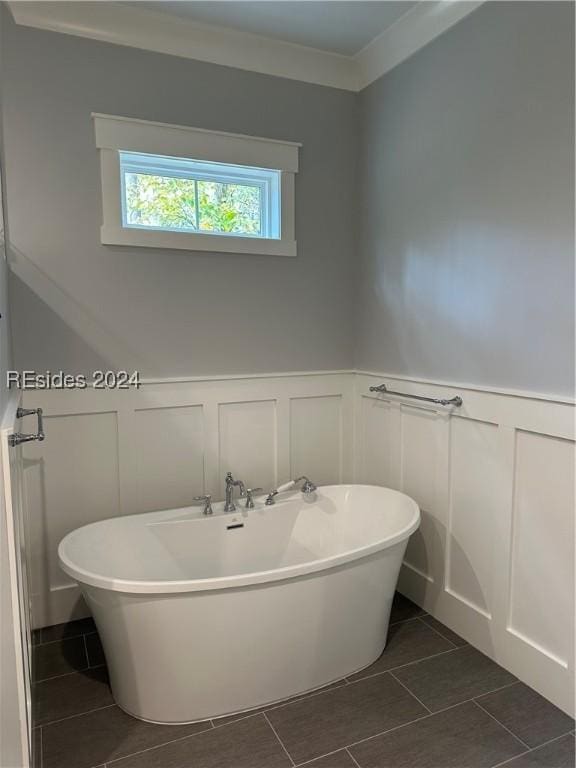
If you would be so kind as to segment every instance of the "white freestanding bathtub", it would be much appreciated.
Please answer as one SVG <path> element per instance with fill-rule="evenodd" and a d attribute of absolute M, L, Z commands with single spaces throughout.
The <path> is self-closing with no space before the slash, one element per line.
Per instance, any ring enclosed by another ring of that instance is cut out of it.
<path fill-rule="evenodd" d="M 236 512 L 223 514 L 221 504 L 214 505 L 214 516 L 204 517 L 197 507 L 127 516 L 95 523 L 71 532 L 59 545 L 61 567 L 78 582 L 95 619 L 105 651 L 113 693 L 118 705 L 131 715 L 151 722 L 184 723 L 246 710 L 322 686 L 371 664 L 384 650 L 392 600 L 408 538 L 419 526 L 420 514 L 416 502 L 399 492 L 374 486 L 344 485 L 322 487 L 309 497 L 293 492 L 269 508 L 257 499 L 255 509 L 245 510 L 238 501 Z"/>

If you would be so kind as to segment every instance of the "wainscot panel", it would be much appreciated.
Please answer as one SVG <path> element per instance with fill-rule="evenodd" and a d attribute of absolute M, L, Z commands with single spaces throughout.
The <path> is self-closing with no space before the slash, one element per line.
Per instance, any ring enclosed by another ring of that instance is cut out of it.
<path fill-rule="evenodd" d="M 270 487 L 304 473 L 320 484 L 357 481 L 397 488 L 414 497 L 421 507 L 423 523 L 410 542 L 398 586 L 403 593 L 571 715 L 574 701 L 574 403 L 558 398 L 414 380 L 382 374 L 340 371 L 145 383 L 138 391 L 30 391 L 25 394 L 25 406 L 42 406 L 46 414 L 46 443 L 26 445 L 24 474 L 30 516 L 33 613 L 35 627 L 61 622 L 85 612 L 78 590 L 59 570 L 56 553 L 59 541 L 68 531 L 97 519 L 192 504 L 192 496 L 206 492 L 222 499 L 225 472 L 230 470 L 252 486 Z M 462 395 L 462 407 L 430 405 L 394 395 L 370 393 L 369 387 L 383 382 L 391 389 L 415 395 L 449 398 Z"/>
<path fill-rule="evenodd" d="M 410 541 L 400 579 L 399 590 L 571 715 L 574 710 L 574 404 L 566 400 L 520 392 L 500 392 L 428 382 L 375 373 L 357 373 L 355 388 L 355 476 L 397 488 L 413 496 L 422 508 L 422 524 Z M 369 387 L 383 383 L 390 389 L 409 394 L 437 398 L 463 397 L 462 407 L 420 404 L 414 408 L 409 397 L 370 393 Z"/>
<path fill-rule="evenodd" d="M 86 610 L 77 588 L 59 568 L 56 550 L 61 539 L 70 531 L 88 523 L 119 515 L 194 505 L 193 496 L 210 492 L 215 500 L 223 498 L 225 473 L 230 470 L 250 487 L 263 487 L 266 492 L 297 474 L 307 474 L 317 483 L 352 481 L 352 455 L 350 439 L 353 417 L 353 376 L 348 372 L 319 373 L 146 382 L 137 390 L 39 390 L 25 392 L 25 405 L 44 408 L 47 441 L 26 445 L 25 482 L 28 499 L 31 548 L 33 623 L 37 628 L 85 615 Z M 200 504 L 193 514 L 202 514 Z"/>

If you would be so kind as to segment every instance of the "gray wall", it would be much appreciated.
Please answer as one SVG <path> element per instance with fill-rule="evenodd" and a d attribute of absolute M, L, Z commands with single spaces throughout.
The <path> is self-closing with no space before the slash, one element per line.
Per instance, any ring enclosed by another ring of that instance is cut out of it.
<path fill-rule="evenodd" d="M 357 94 L 13 25 L 9 19 L 2 42 L 5 71 L 5 132 L 10 236 L 17 267 L 12 293 L 16 365 L 20 368 L 85 371 L 104 366 L 140 369 L 145 376 L 165 376 L 349 368 L 352 363 L 352 329 L 350 284 L 353 266 L 355 181 L 357 137 Z M 99 164 L 90 116 L 92 111 L 303 142 L 297 185 L 296 225 L 299 253 L 297 258 L 209 254 L 100 246 L 99 242 L 100 211 Z"/>
<path fill-rule="evenodd" d="M 163 376 L 347 368 L 354 362 L 360 368 L 452 381 L 564 394 L 573 392 L 574 354 L 573 183 L 573 11 L 569 3 L 488 3 L 358 95 L 342 91 L 5 24 L 3 44 L 8 217 L 16 267 L 11 296 L 17 367 L 88 372 L 95 367 L 139 368 L 145 376 Z M 100 200 L 98 161 L 89 114 L 96 111 L 302 141 L 301 170 L 297 178 L 298 259 L 113 248 L 99 246 Z M 356 190 L 356 158 L 360 159 L 361 199 Z M 361 219 L 361 235 L 355 240 L 356 219 Z"/>
<path fill-rule="evenodd" d="M 6 378 L 7 370 L 12 367 L 11 340 L 9 322 L 8 289 L 8 267 L 5 248 L 6 230 L 4 212 L 4 159 L 2 121 L 2 107 L 3 103 L 2 82 L 2 61 L 0 56 L 0 421 L 4 413 L 7 403 L 7 393 Z M 0 39 L 2 33 L 3 17 L 0 9 Z"/>
<path fill-rule="evenodd" d="M 574 395 L 574 260 L 573 235 L 574 101 L 574 21 L 572 4 L 553 2 L 488 3 L 361 93 L 361 167 L 363 214 L 362 261 L 356 334 L 356 363 L 359 368 L 451 381 Z"/>
<path fill-rule="evenodd" d="M 4 413 L 8 402 L 7 371 L 12 368 L 11 341 L 9 319 L 8 288 L 8 266 L 4 243 L 4 220 L 2 198 L 2 169 L 3 161 L 0 143 L 0 421 Z"/>

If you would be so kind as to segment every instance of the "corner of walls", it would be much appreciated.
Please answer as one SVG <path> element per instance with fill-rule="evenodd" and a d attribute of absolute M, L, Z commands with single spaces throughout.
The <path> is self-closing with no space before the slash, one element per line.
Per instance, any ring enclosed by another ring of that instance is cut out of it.
<path fill-rule="evenodd" d="M 438 381 L 467 381 L 483 386 L 572 396 L 574 392 L 574 262 L 573 3 L 487 3 L 361 92 L 362 149 L 360 159 L 362 223 L 355 345 L 355 367 Z"/>

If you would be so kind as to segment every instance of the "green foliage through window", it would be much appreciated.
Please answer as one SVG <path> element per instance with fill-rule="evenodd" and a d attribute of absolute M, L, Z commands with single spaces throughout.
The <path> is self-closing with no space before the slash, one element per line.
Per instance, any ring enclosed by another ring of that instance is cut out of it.
<path fill-rule="evenodd" d="M 127 225 L 217 233 L 232 233 L 257 236 L 261 234 L 262 203 L 260 186 L 140 173 L 124 172 L 126 215 Z"/>

